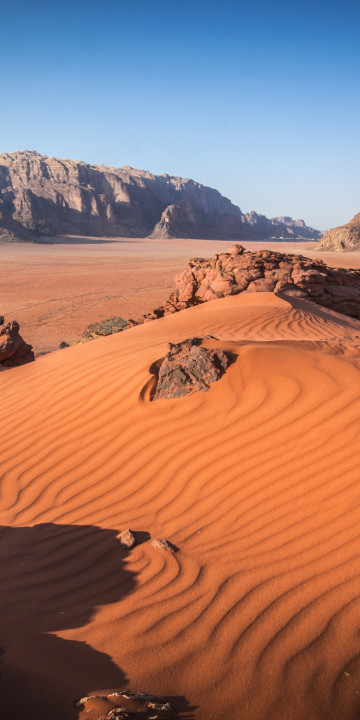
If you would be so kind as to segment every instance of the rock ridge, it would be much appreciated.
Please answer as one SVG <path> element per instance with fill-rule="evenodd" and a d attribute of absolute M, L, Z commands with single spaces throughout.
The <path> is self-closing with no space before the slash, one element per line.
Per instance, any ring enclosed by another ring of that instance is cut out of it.
<path fill-rule="evenodd" d="M 245 292 L 271 292 L 306 298 L 322 306 L 360 320 L 360 270 L 328 267 L 322 260 L 312 260 L 301 255 L 287 254 L 269 250 L 247 251 L 240 244 L 234 244 L 226 252 L 217 254 L 211 259 L 195 258 L 189 261 L 185 269 L 175 277 L 176 288 L 164 305 L 156 308 L 138 320 L 129 319 L 126 328 L 145 322 L 212 300 Z"/>
<path fill-rule="evenodd" d="M 350 222 L 342 226 L 333 228 L 323 235 L 319 244 L 319 250 L 332 251 L 332 250 L 341 252 L 357 250 L 360 248 L 360 214 L 358 212 Z"/>

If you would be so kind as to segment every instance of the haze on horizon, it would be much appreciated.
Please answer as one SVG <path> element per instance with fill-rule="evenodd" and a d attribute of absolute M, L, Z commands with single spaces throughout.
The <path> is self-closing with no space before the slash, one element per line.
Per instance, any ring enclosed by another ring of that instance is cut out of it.
<path fill-rule="evenodd" d="M 2 46 L 6 69 L 2 76 L 0 153 L 32 148 L 43 154 L 118 167 L 123 165 L 190 178 L 220 190 L 245 212 L 253 209 L 270 217 L 284 215 L 303 218 L 306 223 L 322 230 L 348 221 L 359 209 L 358 170 L 360 150 L 358 141 L 360 49 L 358 39 L 360 8 L 349 2 L 269 2 L 189 2 L 139 1 L 130 5 L 112 0 L 100 5 L 92 0 L 64 1 L 60 10 L 54 2 L 14 0 L 11 4 L 1 3 Z"/>

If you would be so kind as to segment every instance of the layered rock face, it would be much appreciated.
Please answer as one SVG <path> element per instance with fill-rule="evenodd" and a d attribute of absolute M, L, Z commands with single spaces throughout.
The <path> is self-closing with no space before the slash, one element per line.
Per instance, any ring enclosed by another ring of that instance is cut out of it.
<path fill-rule="evenodd" d="M 357 250 L 360 248 L 360 213 L 358 213 L 350 222 L 342 226 L 337 227 L 330 230 L 324 234 L 319 244 L 319 249 L 322 250 L 332 251 L 333 250 L 342 252 L 346 251 Z"/>
<path fill-rule="evenodd" d="M 197 258 L 190 261 L 184 271 L 175 277 L 176 289 L 164 306 L 155 308 L 153 312 L 143 316 L 140 322 L 148 321 L 205 302 L 243 292 L 272 292 L 307 298 L 323 306 L 360 320 L 360 271 L 327 267 L 324 262 L 309 259 L 300 255 L 287 254 L 265 250 L 257 251 L 246 251 L 241 245 L 235 244 L 227 252 L 215 255 L 212 259 Z M 127 327 L 138 324 L 138 321 L 128 320 Z"/>
<path fill-rule="evenodd" d="M 128 167 L 115 168 L 47 157 L 34 152 L 25 151 L 0 155 L 0 241 L 35 240 L 39 234 L 78 234 L 82 235 L 169 238 L 173 237 L 235 239 L 261 239 L 269 237 L 292 238 L 298 236 L 317 239 L 321 233 L 308 227 L 300 220 L 294 221 L 289 218 L 275 218 L 271 220 L 255 213 L 245 214 L 216 190 L 206 187 L 190 179 L 153 174 Z"/>
<path fill-rule="evenodd" d="M 34 354 L 32 350 L 32 346 L 27 344 L 19 334 L 19 324 L 15 321 L 9 323 L 0 329 L 0 365 L 6 367 L 15 367 L 30 362 L 34 360 Z M 4 325 L 4 318 L 0 316 L 0 325 Z"/>

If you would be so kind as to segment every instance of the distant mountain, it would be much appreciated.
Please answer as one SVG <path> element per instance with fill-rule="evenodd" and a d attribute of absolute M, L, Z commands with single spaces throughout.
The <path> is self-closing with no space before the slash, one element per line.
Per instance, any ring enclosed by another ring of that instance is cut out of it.
<path fill-rule="evenodd" d="M 269 219 L 254 212 L 246 214 L 215 190 L 188 179 L 166 175 L 154 175 L 149 172 L 126 167 L 115 168 L 47 157 L 31 150 L 0 155 L 0 241 L 33 240 L 42 234 L 72 234 L 106 236 L 171 238 L 238 239 L 260 240 L 271 237 L 289 239 L 297 237 L 318 239 L 321 234 L 300 220 L 295 221 L 287 217 Z"/>
<path fill-rule="evenodd" d="M 342 226 L 336 227 L 325 233 L 322 238 L 319 245 L 319 249 L 324 250 L 348 251 L 360 249 L 360 213 L 358 213 L 350 222 Z"/>

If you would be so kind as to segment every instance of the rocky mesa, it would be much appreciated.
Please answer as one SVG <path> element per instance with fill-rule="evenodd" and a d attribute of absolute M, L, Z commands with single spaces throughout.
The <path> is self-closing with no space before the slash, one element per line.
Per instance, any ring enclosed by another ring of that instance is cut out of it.
<path fill-rule="evenodd" d="M 173 238 L 234 239 L 260 240 L 271 237 L 319 239 L 321 234 L 316 230 L 305 225 L 304 221 L 283 217 L 269 219 L 254 212 L 246 214 L 216 190 L 189 179 L 164 175 L 154 175 L 149 172 L 128 167 L 116 168 L 48 157 L 32 150 L 0 155 L 0 241 L 35 241 L 41 235 L 73 234 L 103 236 Z"/>
<path fill-rule="evenodd" d="M 319 244 L 319 250 L 331 251 L 333 250 L 342 252 L 356 250 L 360 249 L 360 214 L 358 212 L 350 222 L 342 226 L 337 227 L 330 230 L 324 234 Z"/>

